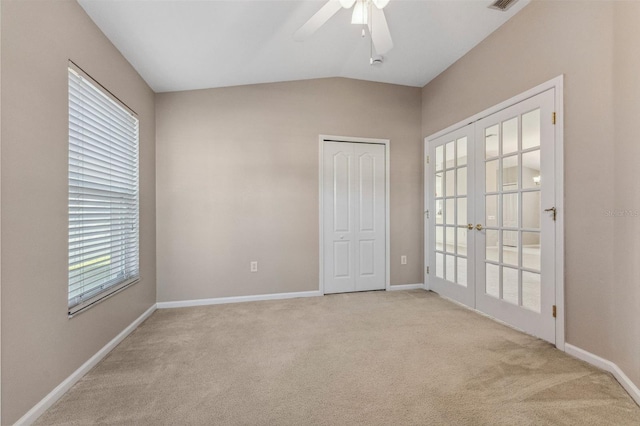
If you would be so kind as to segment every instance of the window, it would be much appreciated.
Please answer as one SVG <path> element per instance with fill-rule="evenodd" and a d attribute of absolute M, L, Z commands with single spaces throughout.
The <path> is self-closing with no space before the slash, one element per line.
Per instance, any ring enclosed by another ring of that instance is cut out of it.
<path fill-rule="evenodd" d="M 69 237 L 68 247 L 69 275 L 68 299 L 69 315 L 77 313 L 133 283 L 139 279 L 139 181 L 138 173 L 139 125 L 136 115 L 78 68 L 70 64 L 68 75 L 69 87 Z"/>

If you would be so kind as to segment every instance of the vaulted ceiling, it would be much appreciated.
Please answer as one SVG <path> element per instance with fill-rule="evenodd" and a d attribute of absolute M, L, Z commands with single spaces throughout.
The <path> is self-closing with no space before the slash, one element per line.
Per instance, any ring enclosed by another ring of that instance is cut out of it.
<path fill-rule="evenodd" d="M 492 0 L 392 0 L 384 9 L 394 44 L 393 49 L 384 55 L 384 64 L 371 66 L 369 62 L 371 46 L 369 36 L 362 37 L 362 27 L 351 23 L 351 10 L 341 10 L 306 41 L 293 40 L 293 33 L 322 7 L 326 1 L 260 0 L 253 1 L 237 0 L 79 0 L 81 6 L 156 92 L 174 91 L 328 77 L 343 77 L 421 87 L 434 78 L 523 8 L 530 0 L 519 0 L 505 12 L 487 8 Z"/>

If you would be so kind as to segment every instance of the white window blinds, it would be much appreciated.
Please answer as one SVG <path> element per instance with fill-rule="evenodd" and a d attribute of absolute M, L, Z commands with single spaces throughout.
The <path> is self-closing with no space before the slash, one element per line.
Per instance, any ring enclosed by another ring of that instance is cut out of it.
<path fill-rule="evenodd" d="M 69 242 L 68 246 L 69 276 L 68 307 L 70 315 L 78 312 L 121 289 L 137 281 L 139 277 L 139 237 L 138 136 L 139 126 L 137 117 L 86 75 L 70 66 L 69 71 Z"/>

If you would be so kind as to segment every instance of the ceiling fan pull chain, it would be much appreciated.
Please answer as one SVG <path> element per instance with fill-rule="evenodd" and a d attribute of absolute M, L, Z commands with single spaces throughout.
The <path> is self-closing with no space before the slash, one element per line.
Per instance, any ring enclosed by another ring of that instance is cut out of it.
<path fill-rule="evenodd" d="M 373 65 L 373 35 L 372 37 L 373 29 L 373 19 L 370 24 L 370 65 Z"/>
<path fill-rule="evenodd" d="M 370 15 L 370 9 L 368 12 L 366 8 L 370 6 L 370 3 L 367 3 L 366 0 L 362 0 L 363 3 L 362 8 L 362 26 L 361 37 L 364 38 L 366 34 L 365 32 L 365 28 Z M 368 14 L 366 13 L 369 12 Z"/>
<path fill-rule="evenodd" d="M 370 24 L 369 30 L 370 32 L 370 65 L 374 65 L 373 50 L 373 19 L 371 19 Z M 370 8 L 370 14 L 368 15 L 372 16 L 371 11 L 372 13 L 371 3 L 369 4 Z"/>

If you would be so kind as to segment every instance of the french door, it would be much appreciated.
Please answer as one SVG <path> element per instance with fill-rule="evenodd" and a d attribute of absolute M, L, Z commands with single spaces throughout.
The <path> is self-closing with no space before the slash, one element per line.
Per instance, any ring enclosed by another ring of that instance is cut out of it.
<path fill-rule="evenodd" d="M 429 207 L 429 282 L 432 290 L 555 344 L 555 321 L 553 308 L 555 301 L 555 232 L 554 131 L 553 126 L 554 90 L 550 89 L 441 137 L 429 141 L 428 175 L 433 183 L 428 193 Z"/>
<path fill-rule="evenodd" d="M 475 279 L 473 267 L 475 260 L 473 225 L 474 206 L 473 199 L 468 199 L 475 193 L 474 185 L 475 163 L 471 161 L 474 157 L 474 125 L 469 125 L 430 142 L 430 174 L 432 185 L 428 214 L 431 226 L 429 245 L 431 249 L 430 262 L 430 288 L 436 292 L 471 307 L 475 307 Z"/>

